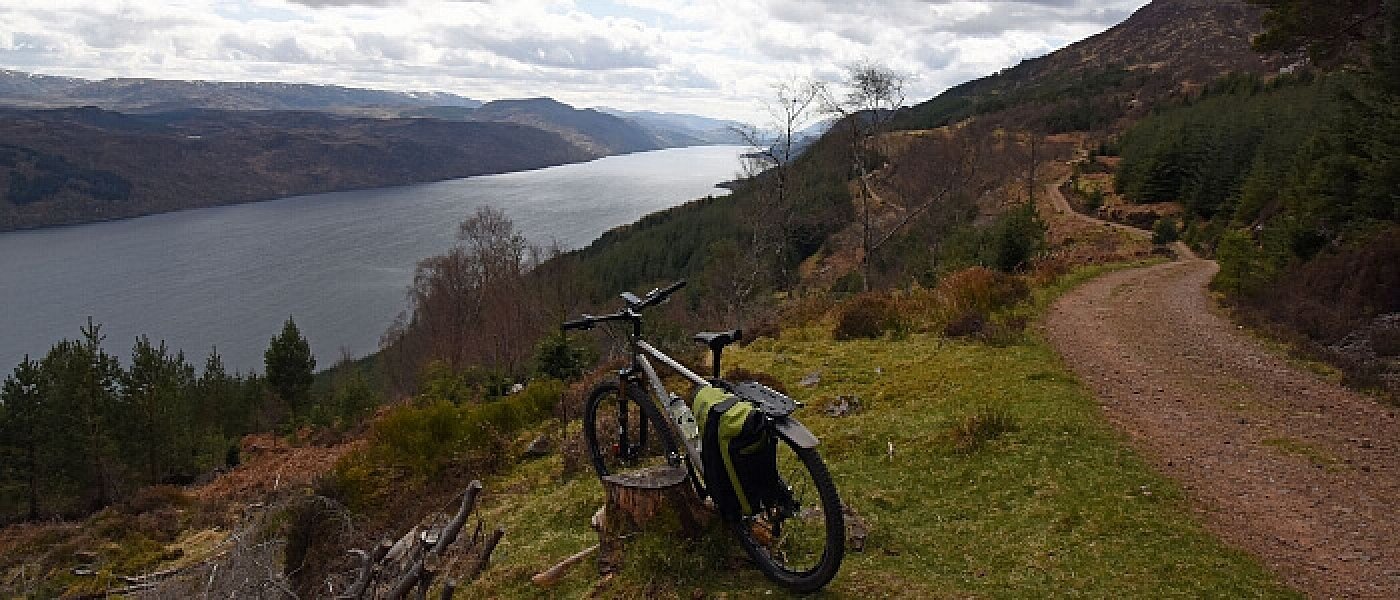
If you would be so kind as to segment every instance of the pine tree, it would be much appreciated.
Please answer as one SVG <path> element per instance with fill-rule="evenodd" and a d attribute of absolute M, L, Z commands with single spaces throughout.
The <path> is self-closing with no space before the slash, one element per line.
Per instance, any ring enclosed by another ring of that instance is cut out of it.
<path fill-rule="evenodd" d="M 1255 49 L 1264 52 L 1306 50 L 1314 61 L 1328 66 L 1354 61 L 1362 52 L 1365 43 L 1375 34 L 1381 23 L 1387 0 L 1248 0 L 1267 8 L 1262 20 L 1269 29 L 1254 39 Z"/>
<path fill-rule="evenodd" d="M 41 453 L 44 436 L 43 426 L 46 420 L 42 374 L 39 364 L 26 356 L 0 387 L 0 481 L 10 481 L 24 490 L 25 514 L 30 521 L 40 516 L 40 488 L 42 471 Z"/>
<path fill-rule="evenodd" d="M 272 338 L 265 354 L 265 364 L 266 380 L 276 395 L 293 414 L 298 414 L 308 406 L 314 370 L 316 363 L 308 342 L 302 335 L 291 317 L 289 317 L 280 334 Z"/>
<path fill-rule="evenodd" d="M 45 387 L 56 423 L 46 430 L 51 437 L 47 441 L 55 456 L 55 464 L 49 472 L 51 480 L 63 486 L 71 486 L 88 501 L 88 508 L 95 509 L 108 505 L 116 498 L 121 466 L 115 455 L 116 447 L 113 432 L 119 427 L 122 413 L 118 391 L 121 374 L 119 362 L 100 346 L 104 338 L 100 326 L 89 321 L 82 329 L 82 339 L 63 341 L 53 347 L 41 363 Z"/>
<path fill-rule="evenodd" d="M 148 482 L 157 482 L 174 470 L 192 467 L 194 442 L 192 430 L 196 429 L 193 412 L 188 409 L 189 392 L 194 382 L 193 368 L 186 363 L 182 354 L 171 355 L 163 341 L 154 346 L 146 336 L 140 336 L 133 349 L 130 370 L 122 377 L 124 403 L 130 415 L 122 432 L 126 447 L 125 457 L 139 464 Z"/>
<path fill-rule="evenodd" d="M 196 384 L 197 407 L 207 422 L 220 434 L 225 437 L 236 437 L 248 432 L 252 426 L 251 415 L 255 407 L 249 405 L 241 392 L 239 377 L 227 373 L 221 356 L 215 347 L 206 359 L 203 372 Z"/>

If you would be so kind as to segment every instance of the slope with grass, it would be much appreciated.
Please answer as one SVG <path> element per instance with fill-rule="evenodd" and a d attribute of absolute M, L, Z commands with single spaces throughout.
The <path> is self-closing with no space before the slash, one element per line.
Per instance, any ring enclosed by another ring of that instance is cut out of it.
<path fill-rule="evenodd" d="M 731 363 L 790 383 L 819 372 L 819 384 L 789 390 L 810 407 L 798 414 L 823 440 L 821 448 L 845 500 L 871 526 L 865 552 L 851 554 L 826 594 L 831 597 L 1041 597 L 1075 595 L 1098 597 L 1296 597 L 1245 554 L 1228 548 L 1195 523 L 1181 489 L 1149 469 L 1103 419 L 1091 397 L 1042 340 L 1032 335 L 1003 347 L 951 341 L 923 332 L 876 340 L 834 341 L 826 318 L 731 352 Z M 532 597 L 540 595 L 528 576 L 597 541 L 587 522 L 602 500 L 602 488 L 588 472 L 563 475 L 563 459 L 552 457 L 525 464 L 493 480 L 488 519 L 503 523 L 510 533 L 502 547 L 502 561 L 470 590 L 479 597 Z M 563 598 L 594 592 L 609 597 L 758 597 L 776 589 L 745 561 L 737 545 L 718 532 L 688 547 L 671 540 L 642 537 L 631 540 L 627 564 L 620 576 L 603 582 L 588 562 L 574 570 L 549 594 Z M 840 395 L 860 397 L 863 410 L 835 419 L 819 410 Z M 1059 290 L 1093 272 L 1082 272 L 1057 284 Z"/>

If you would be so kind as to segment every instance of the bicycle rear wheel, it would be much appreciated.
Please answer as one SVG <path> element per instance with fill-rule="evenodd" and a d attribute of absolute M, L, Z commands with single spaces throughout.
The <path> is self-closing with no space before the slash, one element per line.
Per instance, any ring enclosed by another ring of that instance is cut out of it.
<path fill-rule="evenodd" d="M 591 392 L 585 408 L 584 429 L 585 439 L 595 469 L 600 477 L 624 471 L 654 466 L 679 464 L 678 446 L 669 429 L 643 393 L 635 387 L 629 386 L 628 393 L 624 395 L 618 383 L 610 381 L 599 384 Z"/>
<path fill-rule="evenodd" d="M 839 497 L 827 467 L 815 449 L 801 448 L 784 439 L 777 446 L 779 472 L 783 485 L 788 491 L 787 497 L 734 524 L 734 530 L 742 546 L 765 575 L 783 586 L 800 593 L 813 592 L 822 588 L 834 578 L 844 557 L 845 525 Z"/>

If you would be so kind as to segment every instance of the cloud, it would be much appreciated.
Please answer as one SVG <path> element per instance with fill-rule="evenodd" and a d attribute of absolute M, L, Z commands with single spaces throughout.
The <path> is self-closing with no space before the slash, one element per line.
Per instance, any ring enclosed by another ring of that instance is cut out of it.
<path fill-rule="evenodd" d="M 557 29 L 550 31 L 535 30 L 515 31 L 474 25 L 447 28 L 443 31 L 446 43 L 454 47 L 478 47 L 503 57 L 527 64 L 566 69 L 597 70 L 658 67 L 662 61 L 659 50 L 643 40 L 631 39 L 614 31 L 609 34 L 595 33 L 590 31 Z"/>
<path fill-rule="evenodd" d="M 314 8 L 342 6 L 386 6 L 394 4 L 400 4 L 404 0 L 287 0 L 293 4 L 298 4 Z"/>
<path fill-rule="evenodd" d="M 1145 4 L 1147 0 L 695 0 L 468 0 L 174 0 L 158 3 L 135 0 L 0 0 L 0 65 L 52 74 L 97 78 L 117 76 L 192 79 L 300 81 L 405 90 L 447 91 L 483 99 L 548 95 L 577 105 L 696 112 L 731 118 L 757 117 L 774 82 L 793 77 L 837 78 L 842 66 L 871 58 L 911 75 L 909 97 L 916 102 L 968 79 L 985 75 L 1101 31 Z"/>

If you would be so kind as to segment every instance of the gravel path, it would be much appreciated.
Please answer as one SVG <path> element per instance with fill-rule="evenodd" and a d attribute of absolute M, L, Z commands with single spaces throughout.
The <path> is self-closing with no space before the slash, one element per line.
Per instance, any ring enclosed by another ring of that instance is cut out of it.
<path fill-rule="evenodd" d="M 1205 290 L 1218 265 L 1178 251 L 1178 262 L 1112 273 L 1096 279 L 1065 295 L 1051 309 L 1045 322 L 1050 341 L 1096 395 L 1108 419 L 1123 431 L 1159 470 L 1182 484 L 1206 525 L 1226 541 L 1257 556 L 1281 578 L 1314 598 L 1400 598 L 1400 420 L 1397 411 L 1297 368 L 1224 319 Z"/>

